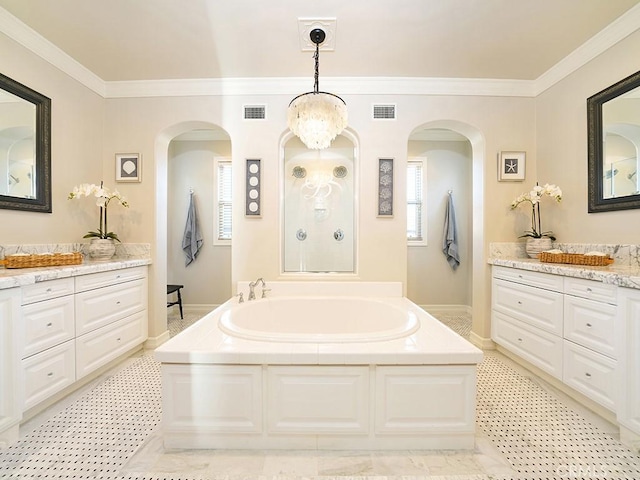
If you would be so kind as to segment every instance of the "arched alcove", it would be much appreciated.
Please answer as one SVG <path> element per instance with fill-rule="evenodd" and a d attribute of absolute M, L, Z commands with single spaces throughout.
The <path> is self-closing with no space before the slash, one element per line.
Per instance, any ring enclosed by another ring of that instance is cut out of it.
<path fill-rule="evenodd" d="M 411 133 L 409 140 L 416 133 L 431 129 L 449 130 L 467 138 L 471 145 L 471 223 L 472 227 L 471 252 L 472 256 L 471 261 L 471 302 L 473 322 L 470 340 L 480 346 L 485 347 L 483 340 L 490 337 L 489 308 L 487 304 L 488 292 L 488 280 L 489 270 L 484 261 L 484 185 L 485 143 L 483 135 L 476 127 L 457 120 L 437 120 L 418 125 Z"/>
<path fill-rule="evenodd" d="M 149 336 L 152 342 L 160 344 L 168 338 L 166 314 L 167 256 L 167 232 L 168 222 L 167 218 L 168 204 L 168 175 L 169 145 L 173 139 L 188 132 L 210 130 L 219 131 L 224 129 L 212 123 L 199 121 L 186 121 L 168 127 L 157 134 L 154 147 L 156 208 L 155 215 L 155 250 L 152 254 L 154 260 L 150 270 L 150 302 L 153 314 L 149 320 Z"/>

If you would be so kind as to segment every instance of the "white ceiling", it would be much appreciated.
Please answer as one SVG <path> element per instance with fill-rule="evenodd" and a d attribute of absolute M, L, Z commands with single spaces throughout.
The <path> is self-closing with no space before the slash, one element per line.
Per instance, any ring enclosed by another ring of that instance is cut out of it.
<path fill-rule="evenodd" d="M 312 86 L 313 66 L 312 53 L 301 51 L 298 24 L 298 18 L 336 18 L 335 51 L 320 53 L 320 77 L 407 77 L 535 80 L 638 3 L 640 0 L 315 0 L 83 0 L 0 0 L 0 6 L 44 37 L 105 82 L 137 80 L 254 78 L 265 77 L 309 77 Z"/>

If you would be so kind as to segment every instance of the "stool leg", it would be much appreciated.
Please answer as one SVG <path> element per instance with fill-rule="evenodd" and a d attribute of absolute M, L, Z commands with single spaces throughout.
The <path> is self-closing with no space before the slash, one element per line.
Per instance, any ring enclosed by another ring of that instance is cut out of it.
<path fill-rule="evenodd" d="M 179 309 L 180 313 L 181 319 L 183 319 L 183 313 L 181 296 L 180 289 L 178 289 L 177 292 Z"/>

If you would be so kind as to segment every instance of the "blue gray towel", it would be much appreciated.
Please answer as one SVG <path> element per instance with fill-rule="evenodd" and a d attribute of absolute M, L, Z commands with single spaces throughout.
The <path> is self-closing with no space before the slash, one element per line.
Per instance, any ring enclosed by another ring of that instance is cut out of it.
<path fill-rule="evenodd" d="M 449 193 L 446 207 L 443 237 L 443 251 L 450 266 L 454 270 L 459 266 L 460 262 L 458 250 L 457 228 L 456 223 L 452 195 Z"/>
<path fill-rule="evenodd" d="M 187 266 L 196 259 L 203 242 L 202 237 L 200 233 L 193 193 L 191 193 L 188 213 L 182 242 L 182 246 L 185 256 L 185 266 Z"/>

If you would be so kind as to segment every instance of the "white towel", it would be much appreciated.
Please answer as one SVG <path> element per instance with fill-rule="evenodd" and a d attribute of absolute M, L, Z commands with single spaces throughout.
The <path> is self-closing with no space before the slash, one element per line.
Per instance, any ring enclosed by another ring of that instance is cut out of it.
<path fill-rule="evenodd" d="M 446 207 L 443 237 L 443 251 L 450 266 L 454 270 L 459 266 L 460 262 L 458 250 L 457 228 L 456 223 L 452 195 L 449 193 Z"/>
<path fill-rule="evenodd" d="M 200 233 L 193 193 L 191 193 L 188 213 L 182 242 L 182 246 L 185 256 L 185 267 L 195 260 L 203 243 L 202 237 Z"/>

